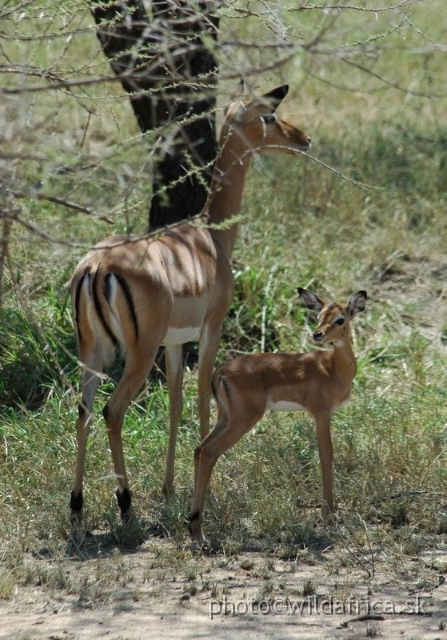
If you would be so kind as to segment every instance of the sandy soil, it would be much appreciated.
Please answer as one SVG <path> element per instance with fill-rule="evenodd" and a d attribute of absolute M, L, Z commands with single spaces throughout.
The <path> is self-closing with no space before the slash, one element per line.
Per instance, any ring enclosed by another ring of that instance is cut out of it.
<path fill-rule="evenodd" d="M 434 639 L 447 637 L 447 540 L 440 535 L 438 547 L 420 556 L 404 561 L 377 555 L 373 562 L 359 556 L 357 565 L 353 551 L 341 552 L 337 545 L 315 552 L 305 551 L 296 559 L 282 560 L 257 553 L 245 553 L 229 557 L 194 555 L 187 548 L 178 551 L 171 540 L 148 540 L 137 550 L 130 552 L 115 549 L 104 555 L 103 550 L 84 558 L 68 558 L 58 562 L 57 570 L 61 572 L 61 588 L 41 582 L 18 588 L 10 601 L 0 601 L 0 638 L 23 640 L 78 640 L 104 638 L 111 640 L 215 638 L 321 638 L 351 639 L 370 637 Z M 53 559 L 30 558 L 34 575 L 39 575 L 39 567 L 56 571 Z"/>

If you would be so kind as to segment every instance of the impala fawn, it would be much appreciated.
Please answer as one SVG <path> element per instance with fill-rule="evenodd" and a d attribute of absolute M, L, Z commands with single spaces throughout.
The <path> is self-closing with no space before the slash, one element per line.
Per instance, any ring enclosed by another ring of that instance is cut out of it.
<path fill-rule="evenodd" d="M 350 322 L 357 314 L 365 309 L 367 295 L 365 291 L 359 291 L 351 297 L 346 305 L 336 302 L 328 303 L 305 289 L 298 288 L 298 293 L 304 305 L 318 316 L 318 325 L 312 336 L 316 344 L 333 344 L 333 349 L 296 354 L 274 353 L 264 353 L 245 355 L 220 366 L 213 375 L 212 386 L 218 409 L 217 424 L 195 449 L 195 479 L 194 492 L 188 526 L 193 541 L 202 544 L 206 541 L 202 531 L 203 510 L 206 492 L 214 465 L 220 456 L 237 443 L 243 435 L 249 432 L 268 410 L 281 411 L 303 410 L 311 414 L 315 422 L 323 480 L 323 515 L 325 522 L 334 509 L 332 469 L 333 465 L 333 449 L 330 430 L 332 413 L 349 400 L 353 381 L 356 374 L 357 366 L 351 343 Z"/>

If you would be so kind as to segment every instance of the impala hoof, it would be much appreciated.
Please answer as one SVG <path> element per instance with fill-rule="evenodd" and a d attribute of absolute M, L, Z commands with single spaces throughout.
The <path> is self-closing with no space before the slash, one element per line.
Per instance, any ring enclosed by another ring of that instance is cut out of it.
<path fill-rule="evenodd" d="M 202 529 L 202 524 L 200 515 L 199 510 L 195 512 L 190 514 L 189 518 L 185 522 L 191 537 L 191 548 L 194 550 L 200 550 L 207 546 L 208 544 L 207 540 L 203 534 Z"/>
<path fill-rule="evenodd" d="M 76 495 L 73 490 L 70 497 L 70 540 L 74 545 L 79 546 L 83 544 L 85 537 L 85 531 L 82 525 L 82 519 L 83 497 L 82 491 L 77 494 Z"/>

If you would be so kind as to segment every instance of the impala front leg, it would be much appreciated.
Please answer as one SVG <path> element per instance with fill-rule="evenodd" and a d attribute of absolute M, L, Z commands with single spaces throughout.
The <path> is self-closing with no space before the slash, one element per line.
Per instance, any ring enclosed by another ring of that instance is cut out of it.
<path fill-rule="evenodd" d="M 178 429 L 181 418 L 183 406 L 183 394 L 182 390 L 183 372 L 183 345 L 166 345 L 165 350 L 167 381 L 169 396 L 169 417 L 170 427 L 165 476 L 163 486 L 163 492 L 166 497 L 172 496 L 174 483 L 174 473 L 175 453 Z"/>
<path fill-rule="evenodd" d="M 198 380 L 198 404 L 200 428 L 200 437 L 201 441 L 206 437 L 209 431 L 210 417 L 211 385 L 211 381 L 215 362 L 220 343 L 221 333 L 220 323 L 216 329 L 209 326 L 205 326 L 200 339 L 199 346 Z"/>
<path fill-rule="evenodd" d="M 333 447 L 330 429 L 331 421 L 331 411 L 324 411 L 314 415 L 318 444 L 320 462 L 322 468 L 323 490 L 323 500 L 322 513 L 325 526 L 328 522 L 330 516 L 335 510 L 333 495 Z"/>

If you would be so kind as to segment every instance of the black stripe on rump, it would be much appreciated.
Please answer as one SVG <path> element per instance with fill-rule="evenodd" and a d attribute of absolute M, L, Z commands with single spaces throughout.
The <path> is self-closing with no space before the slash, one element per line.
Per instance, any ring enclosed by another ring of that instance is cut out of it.
<path fill-rule="evenodd" d="M 126 280 L 122 275 L 118 274 L 114 274 L 115 277 L 120 285 L 126 299 L 129 310 L 134 328 L 135 337 L 138 341 L 139 333 L 138 321 L 132 295 L 131 290 Z"/>
<path fill-rule="evenodd" d="M 99 299 L 98 290 L 98 279 L 97 274 L 95 274 L 92 289 L 92 293 L 93 301 L 96 313 L 105 331 L 111 340 L 113 345 L 116 346 L 118 342 L 116 337 L 106 319 Z"/>
<path fill-rule="evenodd" d="M 83 284 L 86 277 L 86 274 L 80 278 L 75 293 L 75 311 L 76 327 L 78 338 L 79 343 L 83 342 L 82 341 L 82 337 L 79 320 L 80 314 L 80 297 Z"/>

